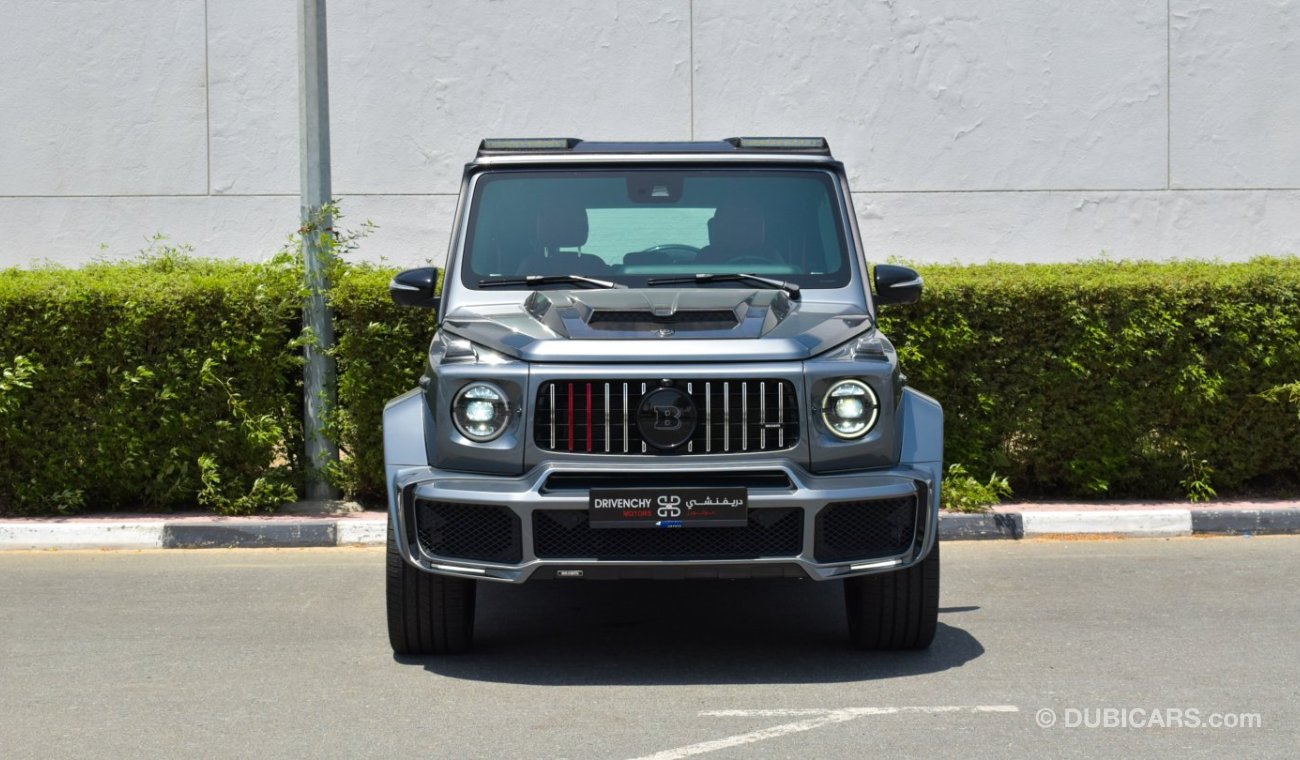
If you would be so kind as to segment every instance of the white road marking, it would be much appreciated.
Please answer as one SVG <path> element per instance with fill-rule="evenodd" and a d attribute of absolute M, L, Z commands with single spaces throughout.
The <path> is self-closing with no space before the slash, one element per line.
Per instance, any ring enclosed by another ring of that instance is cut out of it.
<path fill-rule="evenodd" d="M 748 733 L 663 751 L 635 760 L 676 760 L 800 732 L 807 731 L 827 725 L 853 720 L 861 716 L 855 714 L 841 711 L 833 711 L 821 716 L 775 726 Z"/>
<path fill-rule="evenodd" d="M 987 705 L 965 706 L 914 706 L 846 708 L 835 709 L 823 708 L 785 709 L 716 710 L 698 713 L 702 717 L 781 717 L 823 715 L 835 712 L 846 712 L 858 715 L 880 715 L 904 713 L 991 712 L 1019 712 L 1019 707 L 1012 705 Z"/>
<path fill-rule="evenodd" d="M 640 757 L 634 760 L 676 760 L 815 729 L 829 725 L 851 721 L 865 716 L 910 713 L 946 713 L 959 712 L 982 713 L 1016 713 L 1020 709 L 1013 705 L 978 705 L 974 706 L 925 706 L 869 707 L 830 709 L 767 709 L 702 711 L 699 717 L 785 717 L 808 716 L 804 719 L 721 739 L 697 743 Z"/>

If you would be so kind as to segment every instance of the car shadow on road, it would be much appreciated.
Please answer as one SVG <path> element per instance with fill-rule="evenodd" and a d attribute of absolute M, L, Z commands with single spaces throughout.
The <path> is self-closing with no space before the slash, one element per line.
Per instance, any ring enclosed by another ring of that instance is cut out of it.
<path fill-rule="evenodd" d="M 404 664 L 417 665 L 442 676 L 471 680 L 540 685 L 663 685 L 709 683 L 824 683 L 858 681 L 936 672 L 960 666 L 982 655 L 985 648 L 966 630 L 940 621 L 934 645 L 926 652 L 876 653 L 855 651 L 847 644 L 841 583 L 789 580 L 746 581 L 542 582 L 519 586 L 480 584 L 474 651 L 463 655 L 433 658 L 397 658 Z M 968 606 L 944 608 L 941 614 L 979 609 Z"/>

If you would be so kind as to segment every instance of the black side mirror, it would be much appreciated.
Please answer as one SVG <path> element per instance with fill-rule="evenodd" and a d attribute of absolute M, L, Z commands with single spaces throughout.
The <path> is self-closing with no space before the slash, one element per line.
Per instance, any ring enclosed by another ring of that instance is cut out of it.
<path fill-rule="evenodd" d="M 439 306 L 439 298 L 436 292 L 440 271 L 435 267 L 423 267 L 402 271 L 390 281 L 389 290 L 392 300 L 399 305 L 426 308 L 435 308 Z"/>
<path fill-rule="evenodd" d="M 923 288 L 923 279 L 918 272 L 908 267 L 884 264 L 880 264 L 875 267 L 874 277 L 876 292 L 875 301 L 877 305 L 912 304 L 920 299 Z"/>

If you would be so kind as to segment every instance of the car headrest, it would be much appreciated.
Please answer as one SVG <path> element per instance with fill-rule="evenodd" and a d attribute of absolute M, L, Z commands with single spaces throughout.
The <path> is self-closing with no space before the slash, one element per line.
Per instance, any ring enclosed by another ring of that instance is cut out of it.
<path fill-rule="evenodd" d="M 576 204 L 553 204 L 542 209 L 537 216 L 537 236 L 543 247 L 550 249 L 565 247 L 579 247 L 586 243 L 588 236 L 588 221 L 586 209 Z"/>
<path fill-rule="evenodd" d="M 713 217 L 708 223 L 710 245 L 730 249 L 756 250 L 763 246 L 765 239 L 765 224 L 763 216 L 756 207 L 748 206 L 724 206 L 718 208 Z"/>

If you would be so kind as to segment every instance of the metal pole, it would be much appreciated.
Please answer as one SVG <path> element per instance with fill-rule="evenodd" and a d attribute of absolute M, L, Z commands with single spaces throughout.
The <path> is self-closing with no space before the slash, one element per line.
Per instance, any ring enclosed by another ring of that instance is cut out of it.
<path fill-rule="evenodd" d="M 321 243 L 321 234 L 329 234 L 330 220 L 322 215 L 322 210 L 331 200 L 329 121 L 325 0 L 299 0 L 300 159 L 302 235 L 306 284 L 309 293 L 303 316 L 304 326 L 314 338 L 305 348 L 304 385 L 304 433 L 307 464 L 307 498 L 313 500 L 333 499 L 339 496 L 324 477 L 324 469 L 338 461 L 338 447 L 324 437 L 322 430 L 326 412 L 334 408 L 337 396 L 335 363 L 328 352 L 334 345 L 333 323 L 326 296 L 329 287 L 327 264 Z"/>

